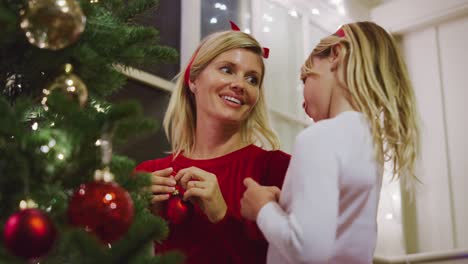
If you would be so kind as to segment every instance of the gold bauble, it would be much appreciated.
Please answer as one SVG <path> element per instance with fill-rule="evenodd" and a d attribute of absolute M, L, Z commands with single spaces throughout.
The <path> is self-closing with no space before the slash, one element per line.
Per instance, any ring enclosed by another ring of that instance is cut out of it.
<path fill-rule="evenodd" d="M 25 32 L 27 38 L 30 43 L 40 48 L 55 50 L 61 49 L 73 43 L 78 39 L 80 35 L 85 29 L 86 19 L 79 5 L 76 0 L 29 0 L 27 10 L 21 10 L 22 19 L 20 25 Z"/>
<path fill-rule="evenodd" d="M 67 97 L 74 101 L 78 102 L 81 107 L 82 107 L 86 104 L 88 96 L 88 90 L 84 82 L 76 75 L 72 73 L 72 68 L 71 64 L 65 64 L 65 74 L 62 75 L 56 78 L 48 88 L 43 90 L 44 97 L 43 97 L 41 102 L 47 112 L 48 108 L 47 102 L 49 94 L 56 91 L 62 92 Z"/>

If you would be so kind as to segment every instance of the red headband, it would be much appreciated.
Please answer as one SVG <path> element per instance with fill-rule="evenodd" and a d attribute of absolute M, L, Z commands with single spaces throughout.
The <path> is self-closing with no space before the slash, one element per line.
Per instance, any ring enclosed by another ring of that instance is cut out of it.
<path fill-rule="evenodd" d="M 200 46 L 194 53 L 184 73 L 184 80 L 186 85 L 188 86 L 189 84 L 190 75 L 190 71 L 192 64 L 194 60 L 197 55 L 200 48 Z"/>
<path fill-rule="evenodd" d="M 192 65 L 194 60 L 197 55 L 200 48 L 200 46 L 194 53 L 184 73 L 184 78 L 185 84 L 189 85 L 190 71 Z M 263 54 L 263 56 L 265 59 L 269 57 L 269 48 L 265 47 L 262 48 Z M 231 29 L 234 31 L 240 31 L 240 29 L 234 22 L 230 21 L 229 21 L 231 25 Z"/>
<path fill-rule="evenodd" d="M 269 48 L 265 47 L 262 48 L 263 52 L 263 56 L 266 60 L 269 56 Z M 231 29 L 234 31 L 240 31 L 240 29 L 233 21 L 229 21 L 231 25 Z"/>
<path fill-rule="evenodd" d="M 333 34 L 339 37 L 345 37 L 345 33 L 342 27 L 341 27 Z"/>

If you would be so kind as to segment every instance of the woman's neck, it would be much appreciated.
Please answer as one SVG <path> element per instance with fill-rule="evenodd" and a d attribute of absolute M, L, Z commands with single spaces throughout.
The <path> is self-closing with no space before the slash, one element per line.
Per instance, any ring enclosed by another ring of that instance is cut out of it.
<path fill-rule="evenodd" d="M 204 121 L 198 120 L 195 135 L 195 142 L 193 150 L 189 153 L 183 154 L 186 156 L 193 159 L 208 159 L 222 156 L 246 146 L 247 144 L 242 142 L 239 125 L 231 125 L 222 124 L 218 121 L 213 120 L 212 122 L 205 120 Z"/>

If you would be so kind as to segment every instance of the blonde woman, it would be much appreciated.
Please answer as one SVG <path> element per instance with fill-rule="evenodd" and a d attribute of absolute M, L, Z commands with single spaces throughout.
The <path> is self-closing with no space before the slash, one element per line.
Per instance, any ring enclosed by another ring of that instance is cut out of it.
<path fill-rule="evenodd" d="M 269 243 L 268 263 L 372 263 L 373 253 L 376 243 L 377 230 L 376 217 L 384 162 L 391 162 L 393 166 L 393 175 L 408 184 L 416 182 L 414 169 L 419 147 L 419 135 L 414 95 L 405 66 L 394 40 L 384 29 L 372 22 L 358 22 L 345 25 L 334 34 L 325 38 L 317 45 L 303 65 L 301 75 L 304 85 L 305 112 L 317 122 L 303 131 L 297 137 L 291 161 L 279 200 L 271 196 L 271 188 L 262 187 L 253 179 L 244 180 L 247 187 L 241 202 L 243 215 L 247 218 L 256 221 Z"/>
<path fill-rule="evenodd" d="M 187 263 L 266 263 L 267 243 L 255 223 L 243 219 L 240 214 L 240 200 L 245 188 L 243 184 L 245 177 L 251 177 L 265 185 L 281 187 L 290 158 L 288 154 L 277 150 L 279 141 L 268 125 L 263 86 L 263 80 L 265 72 L 263 58 L 264 50 L 254 38 L 247 34 L 237 31 L 224 31 L 208 36 L 198 47 L 184 73 L 179 77 L 164 119 L 164 127 L 172 146 L 172 154 L 165 158 L 143 162 L 135 170 L 151 172 L 153 176 L 152 180 L 153 204 L 163 204 L 178 184 L 185 189 L 184 199 L 192 201 L 195 205 L 195 213 L 190 219 L 180 224 L 171 223 L 169 238 L 156 248 L 157 252 L 172 250 L 181 250 L 187 257 Z M 274 150 L 268 151 L 256 145 L 267 145 Z"/>

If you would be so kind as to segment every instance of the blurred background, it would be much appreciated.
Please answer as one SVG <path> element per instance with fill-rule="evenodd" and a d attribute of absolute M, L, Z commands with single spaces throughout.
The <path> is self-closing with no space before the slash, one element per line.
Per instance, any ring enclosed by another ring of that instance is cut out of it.
<path fill-rule="evenodd" d="M 266 60 L 267 68 L 265 87 L 271 120 L 281 140 L 283 151 L 290 152 L 297 133 L 312 123 L 302 111 L 302 87 L 299 77 L 299 69 L 309 53 L 321 38 L 335 32 L 342 24 L 354 21 L 370 20 L 376 22 L 388 30 L 397 38 L 406 60 L 415 89 L 422 123 L 422 154 L 417 173 L 422 182 L 412 198 L 385 174 L 382 189 L 378 220 L 379 226 L 378 244 L 375 254 L 375 263 L 468 263 L 468 194 L 465 190 L 468 186 L 468 120 L 465 101 L 468 97 L 468 0 L 249 0 L 161 0 L 159 7 L 144 14 L 138 19 L 140 23 L 154 26 L 160 30 L 161 43 L 174 47 L 180 52 L 180 63 L 176 65 L 155 65 L 149 68 L 132 70 L 126 73 L 133 78 L 126 87 L 112 98 L 117 101 L 136 97 L 144 106 L 146 115 L 154 118 L 161 124 L 173 85 L 172 80 L 185 65 L 201 39 L 212 32 L 229 29 L 229 20 L 235 21 L 243 30 L 257 38 L 262 45 L 270 48 L 270 58 Z M 129 142 L 120 151 L 139 161 L 165 156 L 170 148 L 161 129 L 156 133 Z"/>

